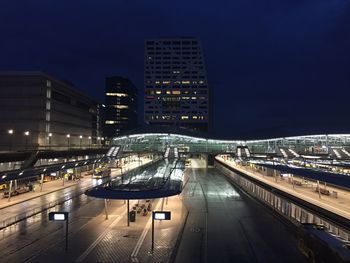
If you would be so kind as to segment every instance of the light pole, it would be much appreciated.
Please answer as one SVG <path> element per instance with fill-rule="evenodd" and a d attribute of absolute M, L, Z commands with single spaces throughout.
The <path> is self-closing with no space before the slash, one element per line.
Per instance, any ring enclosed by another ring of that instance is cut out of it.
<path fill-rule="evenodd" d="M 70 134 L 68 134 L 66 135 L 67 139 L 67 144 L 69 150 L 70 147 Z"/>
<path fill-rule="evenodd" d="M 83 136 L 81 135 L 79 136 L 80 144 L 80 149 L 82 145 L 82 140 Z"/>
<path fill-rule="evenodd" d="M 49 145 L 49 149 L 51 149 L 51 141 L 52 133 L 49 133 L 48 135 Z"/>
<path fill-rule="evenodd" d="M 11 151 L 12 147 L 12 136 L 14 132 L 14 130 L 13 129 L 9 129 L 8 131 L 9 137 L 10 135 L 9 146 L 9 151 Z"/>
<path fill-rule="evenodd" d="M 30 134 L 30 132 L 29 131 L 25 131 L 24 133 L 25 137 L 25 150 L 27 150 L 28 146 L 28 137 Z"/>
<path fill-rule="evenodd" d="M 97 137 L 97 145 L 99 146 L 100 145 L 100 141 L 101 137 Z"/>
<path fill-rule="evenodd" d="M 92 141 L 92 137 L 90 136 L 88 137 L 89 141 L 89 147 L 91 148 Z"/>

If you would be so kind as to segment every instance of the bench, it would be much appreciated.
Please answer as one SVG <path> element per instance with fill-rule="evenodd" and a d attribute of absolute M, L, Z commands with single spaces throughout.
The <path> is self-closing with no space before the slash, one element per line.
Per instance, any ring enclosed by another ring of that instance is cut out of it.
<path fill-rule="evenodd" d="M 330 191 L 326 189 L 322 188 L 320 188 L 316 187 L 316 192 L 320 192 L 322 194 L 326 195 L 330 195 Z"/>
<path fill-rule="evenodd" d="M 301 181 L 295 180 L 294 181 L 294 185 L 298 186 L 302 186 L 303 185 Z"/>

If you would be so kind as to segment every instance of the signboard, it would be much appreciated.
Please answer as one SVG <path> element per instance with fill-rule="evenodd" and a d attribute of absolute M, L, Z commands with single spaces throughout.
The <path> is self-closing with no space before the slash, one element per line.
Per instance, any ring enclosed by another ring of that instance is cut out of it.
<path fill-rule="evenodd" d="M 154 211 L 153 214 L 153 220 L 171 220 L 171 212 L 169 211 Z"/>
<path fill-rule="evenodd" d="M 68 220 L 68 212 L 50 212 L 49 215 L 49 220 L 52 221 L 64 221 Z"/>

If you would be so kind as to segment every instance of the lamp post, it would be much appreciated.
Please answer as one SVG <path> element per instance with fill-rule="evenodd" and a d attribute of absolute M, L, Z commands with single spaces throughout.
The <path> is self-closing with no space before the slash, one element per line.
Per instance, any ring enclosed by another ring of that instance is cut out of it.
<path fill-rule="evenodd" d="M 66 135 L 67 139 L 67 144 L 69 150 L 70 147 L 70 134 L 68 134 Z"/>
<path fill-rule="evenodd" d="M 30 134 L 30 132 L 29 131 L 25 131 L 24 133 L 25 137 L 25 150 L 27 150 L 28 146 L 28 138 Z"/>
<path fill-rule="evenodd" d="M 9 151 L 11 151 L 12 147 L 12 136 L 14 132 L 14 130 L 13 129 L 9 129 L 8 131 L 9 137 L 10 135 L 9 146 Z"/>
<path fill-rule="evenodd" d="M 92 137 L 91 136 L 88 137 L 89 141 L 89 146 L 91 149 Z"/>
<path fill-rule="evenodd" d="M 81 135 L 79 136 L 80 144 L 80 149 L 82 145 L 82 140 L 83 136 Z"/>
<path fill-rule="evenodd" d="M 48 135 L 49 145 L 49 149 L 51 149 L 51 141 L 52 133 L 49 133 Z"/>
<path fill-rule="evenodd" d="M 100 143 L 101 137 L 97 137 L 97 144 L 99 147 Z"/>

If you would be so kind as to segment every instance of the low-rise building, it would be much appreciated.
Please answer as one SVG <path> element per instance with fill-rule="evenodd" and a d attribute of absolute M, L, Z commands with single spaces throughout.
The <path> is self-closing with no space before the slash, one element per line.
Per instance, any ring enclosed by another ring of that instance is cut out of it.
<path fill-rule="evenodd" d="M 97 103 L 82 92 L 75 89 L 72 85 L 41 72 L 17 72 L 8 71 L 0 73 L 0 149 L 6 151 L 30 149 L 61 148 L 85 148 L 100 145 L 101 141 L 99 126 L 99 117 Z"/>

